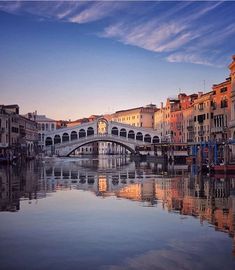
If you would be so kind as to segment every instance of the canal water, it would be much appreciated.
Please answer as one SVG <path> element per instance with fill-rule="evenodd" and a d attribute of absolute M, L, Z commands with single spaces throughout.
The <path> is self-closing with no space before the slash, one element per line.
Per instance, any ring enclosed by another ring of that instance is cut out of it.
<path fill-rule="evenodd" d="M 159 164 L 140 162 L 135 162 L 123 157 L 111 157 L 101 156 L 97 158 L 79 158 L 49 159 L 42 162 L 31 162 L 26 165 L 9 167 L 5 166 L 0 166 L 0 269 L 4 270 L 23 269 L 21 270 L 48 269 L 64 270 L 69 269 L 131 270 L 142 269 L 146 270 L 205 269 L 235 269 L 235 177 L 230 177 L 219 176 L 215 178 L 199 175 L 195 168 L 189 168 L 185 165 L 175 165 L 167 166 Z"/>

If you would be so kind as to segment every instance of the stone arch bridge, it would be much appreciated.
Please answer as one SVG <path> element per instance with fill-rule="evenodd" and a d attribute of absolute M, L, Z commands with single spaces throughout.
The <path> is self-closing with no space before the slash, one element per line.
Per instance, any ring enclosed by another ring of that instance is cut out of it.
<path fill-rule="evenodd" d="M 159 143 L 161 139 L 157 131 L 152 129 L 144 128 L 137 127 L 112 121 L 108 121 L 104 118 L 100 118 L 93 122 L 86 123 L 76 126 L 59 129 L 49 132 L 45 134 L 44 145 L 44 149 L 46 154 L 56 154 L 60 156 L 68 156 L 76 149 L 83 146 L 91 143 L 100 142 L 109 142 L 118 144 L 124 147 L 132 153 L 136 153 L 136 148 L 139 146 L 148 146 L 152 144 Z"/>

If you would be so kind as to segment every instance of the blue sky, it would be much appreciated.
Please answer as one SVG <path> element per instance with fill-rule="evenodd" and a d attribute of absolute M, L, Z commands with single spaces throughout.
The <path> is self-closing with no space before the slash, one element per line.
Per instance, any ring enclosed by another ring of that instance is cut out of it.
<path fill-rule="evenodd" d="M 177 95 L 180 91 L 190 93 L 204 90 L 209 91 L 213 83 L 219 83 L 229 76 L 228 65 L 231 61 L 231 57 L 235 52 L 235 2 L 199 2 L 195 1 L 171 2 L 148 1 L 94 2 L 0 2 L 0 78 L 1 104 L 19 103 L 22 113 L 36 110 L 40 113 L 58 119 L 75 119 L 92 114 L 100 114 L 122 109 L 145 105 L 151 102 L 158 105 L 168 97 Z"/>

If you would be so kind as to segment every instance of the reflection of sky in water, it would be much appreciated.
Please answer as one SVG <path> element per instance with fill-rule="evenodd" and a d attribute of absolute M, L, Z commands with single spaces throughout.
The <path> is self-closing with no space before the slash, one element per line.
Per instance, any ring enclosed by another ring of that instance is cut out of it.
<path fill-rule="evenodd" d="M 206 222 L 200 223 L 199 219 L 186 215 L 180 215 L 177 211 L 168 212 L 167 207 L 164 211 L 161 202 L 157 202 L 153 207 L 145 207 L 145 202 L 117 198 L 113 196 L 105 197 L 97 196 L 92 192 L 74 189 L 61 189 L 52 195 L 41 199 L 29 201 L 25 200 L 20 202 L 20 210 L 14 213 L 4 212 L 0 214 L 0 252 L 1 269 L 109 269 L 113 270 L 132 269 L 165 269 L 235 269 L 235 258 L 232 254 L 232 239 L 225 233 L 216 231 L 213 227 Z"/>

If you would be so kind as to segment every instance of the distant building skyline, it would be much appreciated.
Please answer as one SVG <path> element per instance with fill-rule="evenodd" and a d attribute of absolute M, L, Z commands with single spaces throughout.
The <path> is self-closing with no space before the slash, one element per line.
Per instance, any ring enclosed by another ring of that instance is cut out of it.
<path fill-rule="evenodd" d="M 176 96 L 181 92 L 188 94 L 211 90 L 213 85 L 221 82 L 229 75 L 228 66 L 235 47 L 235 26 L 234 22 L 235 2 L 197 2 L 193 1 L 161 2 L 128 2 L 124 1 L 116 2 L 18 2 L 0 2 L 0 33 L 1 37 L 0 52 L 0 78 L 1 104 L 19 104 L 22 114 L 37 110 L 39 114 L 44 114 L 51 118 L 58 119 L 74 120 L 94 114 L 98 115 L 141 106 L 152 103 L 158 106 L 169 97 Z"/>

